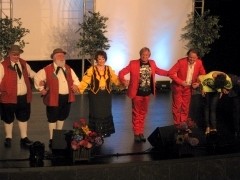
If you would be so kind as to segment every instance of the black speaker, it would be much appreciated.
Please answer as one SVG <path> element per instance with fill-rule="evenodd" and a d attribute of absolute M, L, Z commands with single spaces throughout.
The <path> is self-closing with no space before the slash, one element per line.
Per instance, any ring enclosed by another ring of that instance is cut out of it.
<path fill-rule="evenodd" d="M 69 148 L 69 141 L 68 137 L 69 131 L 67 130 L 55 130 L 54 128 L 53 133 L 52 144 L 52 148 L 53 152 L 55 150 L 65 150 Z"/>
<path fill-rule="evenodd" d="M 170 90 L 170 81 L 168 80 L 166 81 L 156 81 L 156 89 L 159 90 Z"/>
<path fill-rule="evenodd" d="M 30 165 L 31 167 L 36 166 L 43 166 L 44 162 L 43 163 L 45 152 L 45 145 L 39 141 L 34 142 L 29 148 L 30 154 L 29 161 L 30 159 Z"/>
<path fill-rule="evenodd" d="M 175 135 L 177 132 L 177 130 L 175 126 L 173 125 L 169 125 L 171 126 L 158 127 L 153 131 L 151 135 L 147 138 L 149 142 L 154 148 L 159 149 L 167 148 L 174 145 L 175 143 Z"/>

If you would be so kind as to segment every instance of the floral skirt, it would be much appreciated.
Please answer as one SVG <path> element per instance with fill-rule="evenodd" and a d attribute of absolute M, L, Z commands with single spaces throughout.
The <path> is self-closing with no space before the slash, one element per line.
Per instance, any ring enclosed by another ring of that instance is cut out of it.
<path fill-rule="evenodd" d="M 90 91 L 88 92 L 89 98 L 89 121 L 88 125 L 91 130 L 96 132 L 98 135 L 102 137 L 102 138 L 107 137 L 114 133 L 115 133 L 115 129 L 113 120 L 112 111 L 112 96 L 111 92 L 110 94 L 105 90 L 98 90 L 100 91 L 96 94 Z"/>

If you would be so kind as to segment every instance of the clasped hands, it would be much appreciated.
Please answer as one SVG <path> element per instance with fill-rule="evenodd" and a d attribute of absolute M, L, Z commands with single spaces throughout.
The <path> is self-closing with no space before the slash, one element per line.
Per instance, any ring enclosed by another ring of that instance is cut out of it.
<path fill-rule="evenodd" d="M 124 80 L 123 84 L 124 84 L 125 87 L 128 87 L 129 85 L 129 80 Z"/>
<path fill-rule="evenodd" d="M 42 96 L 46 95 L 48 90 L 50 89 L 47 87 L 43 89 L 40 91 L 40 92 Z M 74 92 L 78 92 L 78 86 L 74 84 L 71 86 L 71 90 Z M 45 81 L 40 81 L 39 84 L 39 86 L 45 86 Z"/>
<path fill-rule="evenodd" d="M 219 100 L 221 98 L 223 94 L 228 94 L 229 92 L 229 90 L 224 88 L 222 88 L 220 93 L 219 96 Z M 204 98 L 206 93 L 204 90 L 203 90 L 202 89 L 202 93 L 201 93 Z"/>
<path fill-rule="evenodd" d="M 193 89 L 197 88 L 200 84 L 201 83 L 196 82 L 195 83 L 191 83 L 193 84 L 191 85 Z M 190 85 L 186 82 L 188 81 L 182 81 L 181 85 L 184 87 L 188 86 Z"/>

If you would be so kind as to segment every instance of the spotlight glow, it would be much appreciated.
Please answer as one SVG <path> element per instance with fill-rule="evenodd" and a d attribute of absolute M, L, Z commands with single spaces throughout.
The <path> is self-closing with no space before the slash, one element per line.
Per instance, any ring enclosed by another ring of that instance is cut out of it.
<path fill-rule="evenodd" d="M 107 31 L 106 35 L 110 40 L 110 49 L 107 51 L 108 55 L 108 60 L 107 62 L 115 71 L 117 73 L 128 64 L 130 60 L 137 59 L 140 57 L 139 52 L 142 47 L 148 47 L 151 51 L 151 59 L 155 60 L 158 67 L 162 69 L 169 70 L 174 65 L 177 60 L 181 58 L 186 54 L 186 50 L 184 48 L 184 43 L 180 39 L 180 34 L 182 34 L 182 29 L 185 25 L 187 20 L 187 16 L 191 11 L 192 6 L 191 1 L 187 0 L 176 1 L 174 0 L 157 0 L 145 1 L 133 0 L 129 1 L 117 0 L 102 0 L 100 1 L 96 1 L 96 12 L 100 12 L 104 16 L 110 18 L 107 22 Z M 170 79 L 167 77 L 156 76 L 156 80 L 163 79 Z"/>

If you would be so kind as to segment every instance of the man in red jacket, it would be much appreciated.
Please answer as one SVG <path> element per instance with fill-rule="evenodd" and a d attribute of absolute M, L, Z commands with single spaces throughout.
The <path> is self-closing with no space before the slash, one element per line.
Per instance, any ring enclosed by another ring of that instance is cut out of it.
<path fill-rule="evenodd" d="M 198 51 L 195 49 L 190 49 L 187 53 L 187 57 L 178 60 L 176 64 L 169 70 L 169 76 L 172 80 L 171 88 L 172 92 L 172 109 L 174 124 L 177 126 L 188 119 L 189 107 L 191 97 L 193 88 L 196 88 L 200 85 L 197 81 L 197 77 L 200 75 L 205 75 L 206 73 L 201 60 L 199 59 L 198 55 Z"/>
<path fill-rule="evenodd" d="M 12 138 L 13 123 L 15 116 L 18 121 L 18 124 L 20 131 L 21 136 L 20 143 L 21 146 L 29 146 L 33 143 L 27 138 L 27 123 L 30 117 L 30 103 L 32 100 L 32 92 L 29 77 L 32 78 L 34 77 L 35 73 L 30 67 L 24 60 L 19 57 L 23 52 L 18 45 L 11 45 L 8 52 L 9 56 L 2 61 L 0 65 L 0 89 L 1 97 L 0 95 L 1 115 L 1 119 L 4 121 L 4 125 L 6 134 L 6 138 L 4 144 L 6 147 L 10 147 Z"/>
<path fill-rule="evenodd" d="M 163 76 L 167 76 L 168 72 L 157 67 L 154 60 L 150 60 L 149 58 L 151 54 L 150 49 L 145 47 L 140 50 L 140 59 L 130 61 L 129 65 L 122 69 L 119 73 L 119 78 L 122 83 L 126 86 L 128 86 L 127 95 L 129 97 L 132 99 L 132 126 L 134 134 L 134 140 L 138 142 L 143 141 L 145 143 L 146 139 L 143 134 L 144 130 L 145 118 L 148 111 L 148 106 L 150 98 L 150 94 L 155 95 L 155 74 L 161 75 Z M 130 72 L 130 82 L 123 77 Z"/>

